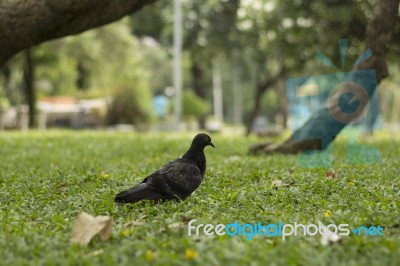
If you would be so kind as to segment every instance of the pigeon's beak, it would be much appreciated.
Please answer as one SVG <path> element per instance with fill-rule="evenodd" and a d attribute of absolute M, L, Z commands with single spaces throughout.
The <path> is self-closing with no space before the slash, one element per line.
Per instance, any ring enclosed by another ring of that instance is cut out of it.
<path fill-rule="evenodd" d="M 214 144 L 211 142 L 208 144 L 213 147 L 214 148 L 215 148 Z"/>

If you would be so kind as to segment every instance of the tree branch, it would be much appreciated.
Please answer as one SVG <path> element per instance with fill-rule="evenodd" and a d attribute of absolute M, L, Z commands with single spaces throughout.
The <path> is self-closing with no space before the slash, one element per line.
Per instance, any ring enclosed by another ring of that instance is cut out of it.
<path fill-rule="evenodd" d="M 2 0 L 0 3 L 0 66 L 9 60 L 12 56 L 21 51 L 30 47 L 49 40 L 80 33 L 86 30 L 106 24 L 121 18 L 126 15 L 139 10 L 145 5 L 155 2 L 157 0 L 115 0 L 111 1 L 103 0 L 71 0 L 67 1 L 57 0 Z"/>

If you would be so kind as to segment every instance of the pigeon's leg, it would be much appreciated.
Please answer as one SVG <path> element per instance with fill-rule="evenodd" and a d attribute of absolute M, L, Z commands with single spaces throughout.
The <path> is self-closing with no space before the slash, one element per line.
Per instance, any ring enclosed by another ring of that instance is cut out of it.
<path fill-rule="evenodd" d="M 165 202 L 165 199 L 154 199 L 156 200 L 152 200 L 153 205 L 159 204 Z"/>

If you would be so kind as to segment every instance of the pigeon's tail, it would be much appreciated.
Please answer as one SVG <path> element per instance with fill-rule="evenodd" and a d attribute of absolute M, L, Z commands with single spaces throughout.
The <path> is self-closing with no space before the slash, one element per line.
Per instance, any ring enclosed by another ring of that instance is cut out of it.
<path fill-rule="evenodd" d="M 151 200 L 157 200 L 162 198 L 162 195 L 149 189 L 145 183 L 142 183 L 130 189 L 121 192 L 117 194 L 115 198 L 115 202 L 120 203 L 134 203 L 144 199 Z"/>

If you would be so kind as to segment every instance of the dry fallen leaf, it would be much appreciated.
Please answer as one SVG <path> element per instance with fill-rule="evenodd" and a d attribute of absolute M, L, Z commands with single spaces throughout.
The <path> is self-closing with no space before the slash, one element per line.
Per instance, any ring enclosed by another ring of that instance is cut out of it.
<path fill-rule="evenodd" d="M 86 212 L 81 212 L 77 219 L 75 221 L 72 230 L 71 239 L 71 243 L 76 243 L 82 246 L 88 245 L 91 240 L 95 235 L 99 233 L 102 241 L 107 240 L 110 236 L 112 225 L 112 221 L 111 217 L 107 216 L 98 216 L 94 217 Z"/>
<path fill-rule="evenodd" d="M 329 244 L 335 243 L 339 243 L 342 239 L 338 234 L 330 231 L 324 224 L 320 223 L 320 228 L 326 233 L 322 234 L 321 239 L 320 241 L 321 245 L 325 246 Z"/>
<path fill-rule="evenodd" d="M 334 170 L 328 170 L 326 173 L 326 177 L 329 179 L 334 179 L 336 176 L 336 174 Z"/>
<path fill-rule="evenodd" d="M 97 256 L 102 254 L 103 253 L 103 249 L 98 249 L 100 250 L 96 250 L 88 254 L 88 256 L 91 256 L 89 257 L 93 256 Z"/>
<path fill-rule="evenodd" d="M 179 222 L 175 223 L 173 223 L 168 225 L 169 228 L 172 229 L 180 229 L 184 227 L 184 224 Z"/>
<path fill-rule="evenodd" d="M 182 224 L 183 223 L 187 223 L 191 220 L 193 219 L 185 216 L 182 216 L 181 219 Z"/>
<path fill-rule="evenodd" d="M 273 180 L 271 183 L 272 187 L 278 188 L 279 187 L 288 187 L 293 185 L 296 183 L 293 181 L 289 181 L 291 180 L 284 182 L 281 180 Z"/>
<path fill-rule="evenodd" d="M 327 171 L 325 175 L 327 179 L 329 179 L 333 180 L 342 178 L 343 174 L 344 173 L 338 172 L 334 171 L 336 170 L 331 169 Z"/>
<path fill-rule="evenodd" d="M 167 227 L 163 227 L 159 229 L 160 234 L 161 233 L 172 230 L 179 230 L 185 227 L 185 224 L 180 222 L 176 222 L 174 223 L 168 224 L 168 226 Z"/>
<path fill-rule="evenodd" d="M 131 221 L 127 223 L 124 224 L 124 227 L 130 227 L 134 226 L 132 227 L 142 226 L 143 224 L 144 223 L 138 220 L 134 220 L 132 221 Z"/>
<path fill-rule="evenodd" d="M 273 181 L 272 182 L 272 186 L 277 187 L 281 187 L 283 183 L 282 180 L 275 180 Z"/>

